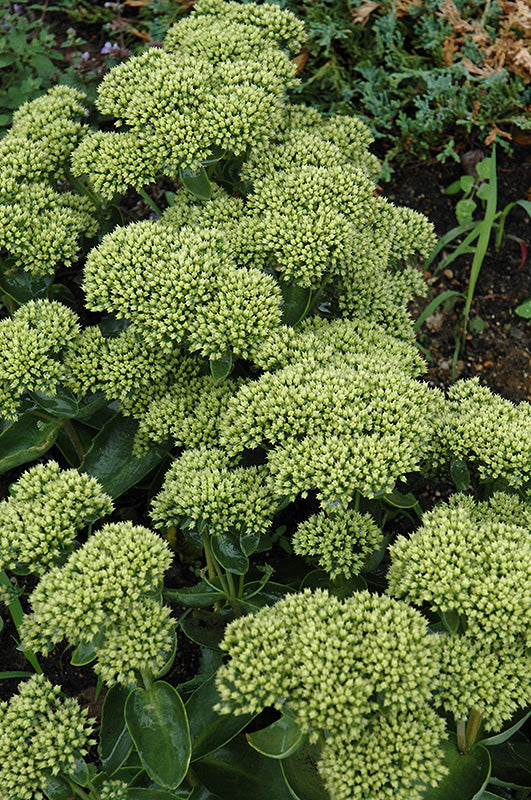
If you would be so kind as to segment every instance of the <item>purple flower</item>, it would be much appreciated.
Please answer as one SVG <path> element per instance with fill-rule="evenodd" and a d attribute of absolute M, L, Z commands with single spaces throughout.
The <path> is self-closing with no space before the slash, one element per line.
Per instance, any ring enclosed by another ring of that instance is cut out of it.
<path fill-rule="evenodd" d="M 104 55 L 109 55 L 115 52 L 120 49 L 119 45 L 115 43 L 111 45 L 111 43 L 109 42 L 105 42 L 104 46 L 101 48 L 100 53 Z"/>
<path fill-rule="evenodd" d="M 152 211 L 149 215 L 149 219 L 152 220 L 158 220 L 160 217 L 156 213 Z"/>
<path fill-rule="evenodd" d="M 16 2 L 13 6 L 13 9 L 15 13 L 19 13 L 21 10 L 21 5 L 17 3 Z"/>
<path fill-rule="evenodd" d="M 87 51 L 86 51 L 80 54 L 81 61 L 88 62 L 90 59 L 90 53 Z"/>

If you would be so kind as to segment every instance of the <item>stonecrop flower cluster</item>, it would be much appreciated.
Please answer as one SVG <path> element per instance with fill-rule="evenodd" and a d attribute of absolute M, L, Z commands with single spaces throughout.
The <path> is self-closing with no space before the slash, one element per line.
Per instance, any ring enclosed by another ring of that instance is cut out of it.
<path fill-rule="evenodd" d="M 52 567 L 42 578 L 30 597 L 32 613 L 25 617 L 21 631 L 22 642 L 25 647 L 46 653 L 65 638 L 71 646 L 92 645 L 96 660 L 95 669 L 108 686 L 118 682 L 125 685 L 135 684 L 140 671 L 145 670 L 156 676 L 170 657 L 175 644 L 174 623 L 170 616 L 170 608 L 161 605 L 162 577 L 173 559 L 166 543 L 152 531 L 128 522 L 108 524 L 89 537 L 84 545 L 71 554 L 64 565 Z"/>
<path fill-rule="evenodd" d="M 0 350 L 2 354 L 2 364 L 0 374 L 0 418 L 16 419 L 21 401 L 28 392 L 38 391 L 48 395 L 53 395 L 58 387 L 67 380 L 67 372 L 62 362 L 62 357 L 68 346 L 79 332 L 78 316 L 70 309 L 58 302 L 46 300 L 31 300 L 17 309 L 11 318 L 0 320 Z"/>
<path fill-rule="evenodd" d="M 77 533 L 88 524 L 112 512 L 113 506 L 111 498 L 105 494 L 95 478 L 73 469 L 62 471 L 54 460 L 50 460 L 44 464 L 40 464 L 25 472 L 19 480 L 10 487 L 10 498 L 0 504 L 0 514 L 2 521 L 0 529 L 0 568 L 16 572 L 42 574 L 51 566 L 61 560 L 73 545 Z"/>
<path fill-rule="evenodd" d="M 496 730 L 521 707 L 525 707 L 531 695 L 531 670 L 529 625 L 531 612 L 531 554 L 530 539 L 531 505 L 517 497 L 497 492 L 487 501 L 476 504 L 472 498 L 459 494 L 424 515 L 421 527 L 407 539 L 401 535 L 390 548 L 392 563 L 388 575 L 390 594 L 417 605 L 428 603 L 433 610 L 456 618 L 453 633 L 441 639 L 442 655 L 441 673 L 446 678 L 441 683 L 440 697 L 445 710 L 452 712 L 457 719 L 464 718 L 473 710 L 481 714 L 487 728 Z"/>
<path fill-rule="evenodd" d="M 11 129 L 0 142 L 0 245 L 8 254 L 7 266 L 12 269 L 24 269 L 38 277 L 50 273 L 59 262 L 68 265 L 72 263 L 79 249 L 81 235 L 92 236 L 97 232 L 98 224 L 94 216 L 95 206 L 88 198 L 54 187 L 53 182 L 63 177 L 70 157 L 88 127 L 81 121 L 85 119 L 84 94 L 67 86 L 57 86 L 42 97 L 24 104 L 15 112 Z"/>
<path fill-rule="evenodd" d="M 270 706 L 293 714 L 300 730 L 322 746 L 318 767 L 333 800 L 362 800 L 369 785 L 373 797 L 403 800 L 420 800 L 427 786 L 435 786 L 446 772 L 437 748 L 444 737 L 444 721 L 431 709 L 430 700 L 438 681 L 438 644 L 436 638 L 428 634 L 426 622 L 418 611 L 400 601 L 362 591 L 342 601 L 323 590 L 290 595 L 272 606 L 228 625 L 221 647 L 230 654 L 230 661 L 218 670 L 217 685 L 221 698 L 220 709 L 223 713 L 253 713 Z"/>
<path fill-rule="evenodd" d="M 478 378 L 458 382 L 449 389 L 446 413 L 441 421 L 441 434 L 442 445 L 451 458 L 464 459 L 473 466 L 482 481 L 493 481 L 502 477 L 511 487 L 525 487 L 531 479 L 531 453 L 529 447 L 531 435 L 531 405 L 526 402 L 516 404 L 499 396 L 480 384 Z"/>
<path fill-rule="evenodd" d="M 49 776 L 54 776 L 62 772 L 68 775 L 74 772 L 77 758 L 83 755 L 95 741 L 91 738 L 93 721 L 87 719 L 87 710 L 81 709 L 75 699 L 61 696 L 60 687 L 52 685 L 43 675 L 36 675 L 19 685 L 19 691 L 8 702 L 0 702 L 0 796 L 8 800 L 31 800 L 44 797 L 43 793 Z"/>
<path fill-rule="evenodd" d="M 271 486 L 278 496 L 294 497 L 316 490 L 323 509 L 347 507 L 359 493 L 367 497 L 376 497 L 391 491 L 396 481 L 408 473 L 420 470 L 425 462 L 436 459 L 435 425 L 444 400 L 441 393 L 413 380 L 398 368 L 378 371 L 373 368 L 344 366 L 310 367 L 301 362 L 264 375 L 257 381 L 243 385 L 229 403 L 221 427 L 221 442 L 232 455 L 266 444 Z"/>
<path fill-rule="evenodd" d="M 117 118 L 117 128 L 124 126 L 124 131 L 96 132 L 84 138 L 74 155 L 73 167 L 76 174 L 87 174 L 97 192 L 107 197 L 124 192 L 128 185 L 140 188 L 162 174 L 176 179 L 181 168 L 194 170 L 218 152 L 238 155 L 265 142 L 280 126 L 286 88 L 293 82 L 296 69 L 286 52 L 299 49 L 304 37 L 303 23 L 291 14 L 269 4 L 248 6 L 216 0 L 204 0 L 196 3 L 191 15 L 168 30 L 163 49 L 150 49 L 113 69 L 103 80 L 96 103 L 102 113 Z"/>

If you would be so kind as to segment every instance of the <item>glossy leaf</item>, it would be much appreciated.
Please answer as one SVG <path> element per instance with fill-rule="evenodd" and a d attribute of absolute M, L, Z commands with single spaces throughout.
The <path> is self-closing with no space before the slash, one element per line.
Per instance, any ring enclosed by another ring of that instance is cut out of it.
<path fill-rule="evenodd" d="M 306 744 L 289 757 L 279 761 L 286 784 L 289 788 L 291 796 L 295 800 L 328 800 L 329 796 L 322 779 L 317 770 L 316 764 L 319 753 L 319 746 Z"/>
<path fill-rule="evenodd" d="M 39 391 L 30 392 L 29 395 L 43 410 L 50 414 L 59 418 L 70 418 L 75 416 L 79 411 L 77 400 L 71 391 L 63 387 L 59 387 L 55 395 L 51 396 Z"/>
<path fill-rule="evenodd" d="M 300 730 L 294 719 L 284 715 L 267 727 L 263 729 L 247 735 L 247 739 L 250 745 L 257 751 L 270 758 L 279 759 L 283 759 L 290 756 L 303 745 L 306 737 Z"/>
<path fill-rule="evenodd" d="M 221 382 L 228 377 L 232 369 L 233 364 L 232 351 L 229 349 L 223 356 L 218 359 L 210 359 L 210 370 L 212 376 L 216 382 Z"/>
<path fill-rule="evenodd" d="M 410 492 L 404 495 L 394 488 L 393 491 L 382 496 L 382 499 L 394 507 L 404 509 L 408 509 L 416 506 L 418 502 L 416 497 Z"/>
<path fill-rule="evenodd" d="M 456 747 L 455 740 L 451 739 L 443 743 L 442 748 L 444 755 L 444 761 L 449 771 L 435 789 L 431 787 L 425 790 L 422 800 L 479 800 L 488 783 L 491 772 L 491 762 L 489 752 L 481 745 L 476 745 L 468 755 L 461 754 Z"/>
<path fill-rule="evenodd" d="M 279 285 L 281 292 L 283 301 L 281 306 L 282 318 L 282 322 L 286 325 L 293 326 L 302 319 L 310 304 L 312 292 L 310 288 L 298 286 L 297 284 L 290 283 L 283 281 L 279 281 Z"/>
<path fill-rule="evenodd" d="M 249 533 L 243 532 L 240 535 L 239 542 L 241 550 L 245 556 L 249 556 L 256 552 L 261 542 L 262 533 L 254 532 Z"/>
<path fill-rule="evenodd" d="M 115 418 L 109 421 L 95 438 L 91 448 L 86 455 L 80 467 L 80 472 L 85 472 L 98 479 L 106 493 L 112 497 L 117 498 L 147 475 L 163 459 L 163 453 L 157 448 L 151 450 L 145 455 L 138 458 L 132 454 L 134 438 L 139 425 L 136 421 L 118 414 Z"/>
<path fill-rule="evenodd" d="M 219 612 L 215 614 L 203 609 L 199 609 L 189 614 L 181 621 L 181 627 L 186 636 L 199 645 L 213 649 L 217 649 L 224 635 L 224 630 L 228 620 L 226 616 Z"/>
<path fill-rule="evenodd" d="M 199 199 L 206 200 L 210 199 L 212 195 L 212 187 L 207 173 L 203 166 L 196 170 L 192 170 L 188 168 L 182 168 L 179 172 L 180 179 L 184 187 L 192 194 Z"/>
<path fill-rule="evenodd" d="M 242 608 L 247 611 L 253 612 L 268 605 L 273 605 L 285 596 L 292 589 L 285 585 L 269 581 L 263 587 L 256 591 L 260 586 L 260 582 L 257 581 L 246 584 L 243 596 L 239 601 Z"/>
<path fill-rule="evenodd" d="M 333 595 L 341 599 L 352 596 L 355 592 L 367 589 L 367 584 L 364 578 L 360 575 L 354 576 L 348 579 L 338 579 L 332 580 L 326 570 L 316 569 L 307 574 L 301 582 L 300 589 L 309 588 L 315 589 L 320 588 L 326 589 Z"/>
<path fill-rule="evenodd" d="M 192 744 L 192 762 L 196 761 L 208 755 L 230 741 L 248 725 L 251 720 L 255 718 L 256 714 L 232 715 L 222 715 L 214 711 L 214 706 L 221 700 L 216 688 L 215 675 L 211 679 L 202 684 L 189 698 L 186 703 L 186 709 L 189 721 Z"/>
<path fill-rule="evenodd" d="M 131 689 L 117 685 L 110 688 L 103 703 L 99 743 L 99 752 L 104 770 L 111 775 L 124 763 L 132 749 L 133 743 L 125 722 L 124 712 L 126 700 L 130 693 Z"/>
<path fill-rule="evenodd" d="M 458 630 L 460 622 L 460 618 L 458 612 L 452 609 L 445 612 L 440 611 L 440 616 L 444 626 L 447 631 L 451 633 L 456 633 Z"/>
<path fill-rule="evenodd" d="M 61 775 L 52 775 L 51 772 L 46 772 L 46 782 L 42 787 L 45 795 L 48 800 L 71 800 L 73 793 L 71 786 Z"/>
<path fill-rule="evenodd" d="M 89 769 L 85 761 L 80 755 L 75 758 L 75 764 L 73 769 L 68 773 L 68 777 L 70 777 L 77 783 L 81 786 L 87 786 L 90 776 Z"/>
<path fill-rule="evenodd" d="M 466 462 L 460 459 L 453 459 L 450 465 L 450 475 L 458 491 L 467 491 L 470 486 L 470 473 Z"/>
<path fill-rule="evenodd" d="M 492 761 L 492 775 L 497 779 L 506 783 L 510 783 L 516 786 L 524 788 L 531 788 L 531 742 L 512 739 L 496 746 L 491 746 L 488 748 Z"/>
<path fill-rule="evenodd" d="M 186 587 L 176 590 L 170 589 L 164 591 L 164 596 L 166 600 L 176 603 L 186 607 L 197 608 L 206 608 L 214 605 L 216 601 L 225 599 L 225 594 L 221 589 L 217 590 L 204 581 L 190 587 Z"/>
<path fill-rule="evenodd" d="M 284 782 L 278 761 L 261 756 L 249 746 L 243 736 L 238 736 L 225 746 L 220 748 L 210 755 L 194 763 L 194 772 L 204 785 L 221 800 L 291 800 L 291 796 Z M 323 796 L 318 800 L 325 800 Z"/>
<path fill-rule="evenodd" d="M 125 720 L 130 734 L 145 770 L 152 779 L 163 787 L 169 789 L 176 789 L 184 778 L 189 766 L 191 754 L 191 743 L 187 716 L 184 705 L 177 691 L 169 684 L 163 681 L 157 681 L 149 690 L 137 688 L 130 693 L 125 704 Z"/>
<path fill-rule="evenodd" d="M 225 533 L 216 535 L 211 537 L 211 545 L 214 555 L 223 568 L 230 572 L 238 575 L 245 574 L 249 569 L 249 559 L 242 552 L 239 543 L 239 538 L 232 534 Z"/>
<path fill-rule="evenodd" d="M 189 797 L 189 793 L 185 794 L 176 795 L 172 792 L 169 792 L 164 790 L 139 787 L 127 788 L 126 794 L 127 800 L 176 800 L 176 797 Z"/>
<path fill-rule="evenodd" d="M 35 279 L 30 273 L 18 270 L 11 275 L 6 275 L 0 274 L 0 292 L 7 295 L 13 299 L 19 304 L 24 304 L 33 299 L 45 297 L 49 288 L 53 281 L 55 275 L 48 275 L 40 279 Z"/>
<path fill-rule="evenodd" d="M 0 475 L 20 465 L 39 458 L 53 446 L 57 437 L 60 427 L 60 422 L 44 422 L 28 412 L 11 424 L 0 434 Z"/>
<path fill-rule="evenodd" d="M 487 737 L 481 741 L 481 744 L 489 746 L 493 746 L 501 744 L 505 742 L 513 736 L 525 723 L 531 716 L 531 709 L 515 723 L 507 729 L 499 734 Z"/>
<path fill-rule="evenodd" d="M 102 644 L 104 636 L 103 630 L 100 630 L 93 638 L 90 642 L 82 642 L 76 647 L 72 654 L 70 663 L 75 666 L 82 666 L 91 663 L 96 657 L 96 648 Z"/>

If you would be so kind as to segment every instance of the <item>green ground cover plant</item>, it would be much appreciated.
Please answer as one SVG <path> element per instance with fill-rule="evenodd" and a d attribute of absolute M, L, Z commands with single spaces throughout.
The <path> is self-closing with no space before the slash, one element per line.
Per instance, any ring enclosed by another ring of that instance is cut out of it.
<path fill-rule="evenodd" d="M 0 528 L 1 597 L 11 613 L 30 674 L 0 707 L 0 796 L 6 800 L 177 800 L 291 800 L 480 800 L 499 788 L 529 787 L 525 763 L 530 747 L 522 728 L 529 703 L 531 410 L 502 399 L 474 380 L 458 382 L 447 394 L 420 380 L 426 369 L 418 350 L 408 303 L 425 289 L 419 262 L 436 244 L 432 225 L 419 212 L 395 206 L 374 190 L 380 162 L 369 151 L 372 135 L 362 120 L 288 101 L 299 84 L 296 58 L 306 37 L 303 22 L 277 5 L 202 0 L 167 33 L 162 48 L 151 48 L 115 66 L 102 80 L 94 109 L 79 90 L 61 85 L 17 110 L 9 133 L 0 141 L 1 274 L 0 471 L 29 465 L 11 485 Z M 60 648 L 77 668 L 92 665 L 105 698 L 99 724 L 43 674 L 44 657 Z M 423 515 L 415 493 L 419 482 L 452 479 L 458 492 Z M 184 684 L 172 685 L 172 665 L 186 637 L 199 647 L 198 673 Z M 190 564 L 190 585 L 170 586 L 164 578 L 177 557 Z M 123 501 L 131 487 L 143 500 L 140 520 Z M 133 217 L 130 199 L 145 213 Z"/>

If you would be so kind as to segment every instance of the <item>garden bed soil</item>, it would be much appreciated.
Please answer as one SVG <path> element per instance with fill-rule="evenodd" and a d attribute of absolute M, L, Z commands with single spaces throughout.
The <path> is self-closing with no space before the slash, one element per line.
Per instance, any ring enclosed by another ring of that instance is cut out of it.
<path fill-rule="evenodd" d="M 469 334 L 465 350 L 458 355 L 457 376 L 463 378 L 479 377 L 480 382 L 506 398 L 514 401 L 531 400 L 531 322 L 515 314 L 516 307 L 531 296 L 531 221 L 522 207 L 515 207 L 507 216 L 505 242 L 498 254 L 490 247 L 478 278 L 471 314 L 484 322 L 484 329 Z M 444 189 L 465 173 L 461 166 L 455 163 L 441 165 L 435 161 L 430 164 L 414 164 L 396 170 L 389 182 L 381 184 L 383 194 L 398 205 L 405 205 L 422 212 L 434 223 L 437 235 L 442 236 L 457 225 L 454 209 L 459 195 L 448 196 Z M 419 341 L 430 355 L 427 379 L 431 384 L 444 388 L 452 384 L 452 361 L 455 348 L 455 332 L 463 302 L 446 312 L 442 305 L 428 319 L 421 329 Z M 531 147 L 517 147 L 511 158 L 502 153 L 497 153 L 498 211 L 508 203 L 531 198 Z M 414 316 L 418 316 L 430 300 L 444 291 L 451 290 L 466 293 L 472 260 L 472 254 L 453 262 L 446 270 L 436 271 L 436 262 L 427 273 L 428 297 L 419 299 L 412 309 Z M 516 236 L 524 241 L 523 247 L 507 236 Z"/>

